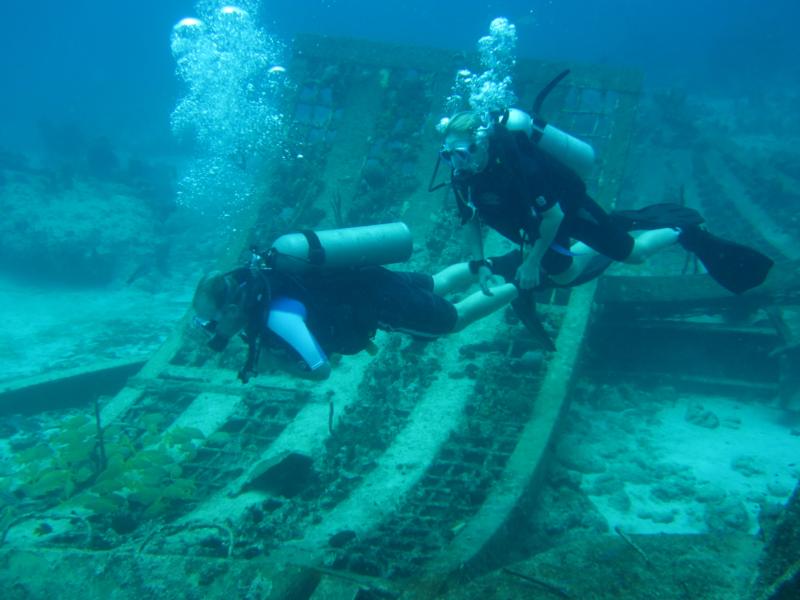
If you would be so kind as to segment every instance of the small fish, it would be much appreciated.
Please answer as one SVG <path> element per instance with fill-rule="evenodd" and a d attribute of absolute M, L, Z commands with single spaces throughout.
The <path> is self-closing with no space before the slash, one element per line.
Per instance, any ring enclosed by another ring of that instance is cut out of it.
<path fill-rule="evenodd" d="M 52 526 L 45 522 L 41 522 L 36 528 L 33 532 L 38 536 L 46 535 L 53 532 Z"/>

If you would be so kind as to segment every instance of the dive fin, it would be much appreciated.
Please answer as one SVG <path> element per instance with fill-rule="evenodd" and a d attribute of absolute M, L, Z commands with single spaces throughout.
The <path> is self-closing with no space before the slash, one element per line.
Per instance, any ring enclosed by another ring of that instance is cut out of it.
<path fill-rule="evenodd" d="M 718 237 L 698 227 L 690 227 L 683 230 L 678 239 L 679 243 L 687 250 L 694 253 L 706 268 L 710 276 L 721 285 L 733 293 L 740 294 L 763 283 L 774 263 L 772 259 L 750 247 Z"/>
<path fill-rule="evenodd" d="M 601 254 L 595 254 L 578 277 L 567 285 L 558 284 L 548 277 L 546 273 L 542 272 L 540 285 L 534 291 L 541 291 L 553 288 L 569 288 L 577 286 L 597 278 L 609 268 L 615 261 L 608 257 Z M 514 250 L 504 255 L 488 258 L 493 273 L 502 277 L 506 282 L 514 283 L 516 272 L 522 261 L 520 250 Z"/>
<path fill-rule="evenodd" d="M 511 302 L 511 306 L 520 321 L 543 349 L 550 351 L 556 351 L 555 344 L 544 327 L 536 311 L 536 305 L 534 297 L 534 290 L 522 290 L 518 288 L 518 297 Z M 514 283 L 516 272 L 522 261 L 522 255 L 520 250 L 514 250 L 503 255 L 489 258 L 488 261 L 493 274 L 501 276 L 507 283 Z"/>
<path fill-rule="evenodd" d="M 641 230 L 650 230 L 671 227 L 688 228 L 702 224 L 706 221 L 699 212 L 691 208 L 675 203 L 658 203 L 634 210 L 613 211 L 609 216 L 614 223 L 626 231 Z"/>
<path fill-rule="evenodd" d="M 560 285 L 552 281 L 552 287 L 561 287 L 572 288 L 597 278 L 605 272 L 615 261 L 607 256 L 601 254 L 597 254 L 590 259 L 586 266 L 581 272 L 579 276 L 572 281 L 565 285 Z"/>
<path fill-rule="evenodd" d="M 552 352 L 556 351 L 556 347 L 551 337 L 544 327 L 536 311 L 536 304 L 534 299 L 532 290 L 519 290 L 519 295 L 511 304 L 512 308 L 517 316 L 528 331 L 542 348 Z"/>
<path fill-rule="evenodd" d="M 513 283 L 515 279 L 517 270 L 522 263 L 522 256 L 521 251 L 517 249 L 509 252 L 503 255 L 491 257 L 487 261 L 493 274 L 501 276 L 507 283 Z"/>

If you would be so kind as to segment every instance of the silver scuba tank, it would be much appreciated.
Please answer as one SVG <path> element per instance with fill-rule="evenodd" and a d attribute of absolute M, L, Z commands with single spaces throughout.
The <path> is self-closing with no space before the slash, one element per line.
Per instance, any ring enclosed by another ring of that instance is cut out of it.
<path fill-rule="evenodd" d="M 591 145 L 563 131 L 548 123 L 538 116 L 533 117 L 524 111 L 514 108 L 510 108 L 505 123 L 506 128 L 513 131 L 524 131 L 533 142 L 546 152 L 572 169 L 583 178 L 589 177 L 594 166 L 595 153 Z"/>
<path fill-rule="evenodd" d="M 405 223 L 395 222 L 386 224 L 318 231 L 309 231 L 286 234 L 276 239 L 270 251 L 270 265 L 275 269 L 287 272 L 303 272 L 315 267 L 338 268 L 356 266 L 380 265 L 403 262 L 410 258 L 413 246 L 410 230 Z"/>

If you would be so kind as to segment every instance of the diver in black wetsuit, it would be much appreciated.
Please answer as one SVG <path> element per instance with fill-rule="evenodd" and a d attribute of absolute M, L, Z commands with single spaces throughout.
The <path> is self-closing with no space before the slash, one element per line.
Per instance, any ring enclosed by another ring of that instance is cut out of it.
<path fill-rule="evenodd" d="M 377 329 L 404 332 L 421 339 L 430 339 L 460 330 L 476 320 L 506 305 L 517 296 L 516 288 L 508 283 L 493 287 L 491 297 L 478 291 L 454 305 L 442 295 L 467 287 L 476 281 L 475 269 L 466 262 L 449 267 L 433 276 L 423 273 L 394 271 L 378 266 L 312 270 L 302 274 L 288 274 L 272 269 L 244 267 L 225 273 L 215 271 L 204 276 L 199 283 L 193 301 L 193 306 L 202 325 L 213 333 L 208 345 L 215 351 L 223 351 L 230 339 L 242 331 L 249 350 L 247 361 L 239 376 L 243 383 L 257 371 L 260 350 L 270 349 L 269 357 L 294 374 L 317 380 L 327 378 L 331 371 L 328 356 L 333 353 L 353 354 L 372 347 L 371 341 Z"/>
<path fill-rule="evenodd" d="M 485 223 L 520 246 L 519 263 L 513 278 L 522 290 L 536 289 L 543 274 L 550 285 L 569 286 L 583 281 L 582 274 L 597 253 L 615 261 L 638 263 L 660 249 L 677 242 L 696 254 L 716 280 L 732 292 L 740 293 L 763 282 L 773 262 L 769 258 L 750 248 L 718 238 L 699 228 L 704 219 L 695 211 L 675 205 L 663 204 L 625 213 L 608 214 L 587 194 L 584 182 L 573 170 L 537 146 L 524 131 L 515 131 L 504 126 L 504 116 L 492 116 L 488 126 L 476 112 L 462 112 L 449 119 L 440 156 L 452 167 L 452 183 L 462 220 L 466 224 L 473 256 L 479 263 L 479 279 L 484 289 L 492 274 L 491 266 L 484 260 L 480 223 Z M 647 230 L 635 237 L 628 232 L 635 229 Z"/>

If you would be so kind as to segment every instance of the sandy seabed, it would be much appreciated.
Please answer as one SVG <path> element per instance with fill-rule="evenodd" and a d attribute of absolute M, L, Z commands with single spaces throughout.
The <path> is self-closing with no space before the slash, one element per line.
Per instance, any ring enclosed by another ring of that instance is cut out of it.
<path fill-rule="evenodd" d="M 190 305 L 193 283 L 183 279 L 170 282 L 155 290 L 134 284 L 130 286 L 111 286 L 88 289 L 68 288 L 52 289 L 0 279 L 0 383 L 57 370 L 85 367 L 110 359 L 146 359 L 158 347 Z"/>

